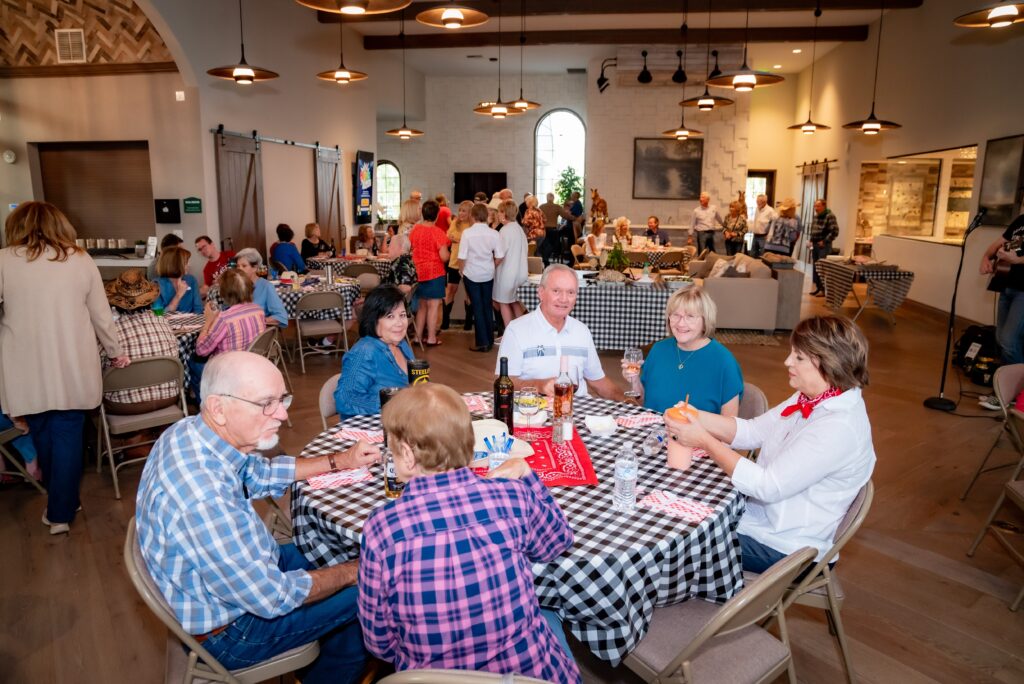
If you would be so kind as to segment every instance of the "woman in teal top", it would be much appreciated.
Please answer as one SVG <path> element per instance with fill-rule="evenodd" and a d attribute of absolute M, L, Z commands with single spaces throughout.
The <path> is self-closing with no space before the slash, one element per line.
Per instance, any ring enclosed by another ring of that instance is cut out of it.
<path fill-rule="evenodd" d="M 666 308 L 667 326 L 671 336 L 654 344 L 642 366 L 639 374 L 629 374 L 623 361 L 623 374 L 634 390 L 640 393 L 640 400 L 644 407 L 660 413 L 689 397 L 689 403 L 697 409 L 727 416 L 737 416 L 743 389 L 743 378 L 738 362 L 728 349 L 713 339 L 717 309 L 710 297 L 696 285 L 676 291 L 669 299 Z"/>

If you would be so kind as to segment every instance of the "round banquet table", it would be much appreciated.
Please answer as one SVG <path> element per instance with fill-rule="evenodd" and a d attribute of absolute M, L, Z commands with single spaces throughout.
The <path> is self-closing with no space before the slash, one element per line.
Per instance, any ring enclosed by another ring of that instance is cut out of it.
<path fill-rule="evenodd" d="M 317 279 L 316 284 L 301 287 L 296 291 L 292 285 L 271 281 L 286 310 L 289 319 L 295 319 L 297 303 L 303 295 L 313 292 L 333 291 L 341 293 L 345 303 L 344 310 L 336 309 L 328 309 L 306 313 L 303 317 L 319 319 L 340 319 L 344 313 L 344 320 L 355 319 L 354 305 L 361 292 L 358 282 L 352 279 L 342 278 L 330 285 L 323 279 Z M 209 290 L 208 299 L 220 305 L 219 290 L 216 285 Z"/>
<path fill-rule="evenodd" d="M 566 627 L 599 657 L 616 666 L 644 637 L 655 608 L 675 604 L 694 597 L 721 602 L 733 596 L 743 585 L 739 545 L 735 531 L 745 503 L 723 472 L 708 458 L 697 459 L 686 473 L 666 468 L 664 451 L 647 459 L 638 449 L 650 426 L 627 429 L 620 426 L 613 436 L 602 438 L 591 435 L 582 422 L 585 414 L 622 416 L 652 413 L 640 407 L 591 397 L 576 397 L 575 425 L 589 452 L 599 485 L 549 488 L 576 534 L 572 548 L 553 562 L 533 564 L 533 573 L 540 605 L 557 611 Z M 388 502 L 383 493 L 383 475 L 381 465 L 372 466 L 373 479 L 332 489 L 314 489 L 304 480 L 293 485 L 291 503 L 295 544 L 318 567 L 357 558 L 363 523 L 375 508 Z M 612 510 L 614 457 L 625 441 L 632 441 L 640 457 L 639 488 L 641 492 L 665 489 L 710 506 L 714 512 L 698 524 L 640 508 L 630 514 Z M 346 448 L 354 442 L 334 436 L 341 429 L 381 430 L 379 415 L 354 417 L 321 433 L 307 445 L 301 456 L 317 456 Z M 474 418 L 490 417 L 489 413 L 476 412 Z M 489 393 L 479 393 L 489 402 Z"/>
<path fill-rule="evenodd" d="M 309 270 L 320 270 L 325 269 L 327 264 L 331 264 L 343 274 L 349 265 L 364 263 L 371 265 L 377 272 L 380 277 L 382 282 L 387 282 L 390 280 L 393 268 L 393 260 L 388 258 L 380 257 L 350 258 L 337 257 L 333 258 L 314 258 L 306 259 L 306 265 Z"/>

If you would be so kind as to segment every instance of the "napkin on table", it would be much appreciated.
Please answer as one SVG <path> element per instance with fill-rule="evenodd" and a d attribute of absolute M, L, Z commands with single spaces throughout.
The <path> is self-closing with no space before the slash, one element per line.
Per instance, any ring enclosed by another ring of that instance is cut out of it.
<path fill-rule="evenodd" d="M 463 399 L 467 407 L 470 412 L 479 412 L 486 413 L 490 412 L 490 407 L 485 398 L 476 394 L 471 396 L 463 396 Z"/>
<path fill-rule="evenodd" d="M 383 431 L 379 430 L 366 430 L 350 428 L 343 428 L 332 436 L 339 441 L 354 441 L 363 440 L 371 444 L 378 443 L 383 443 L 384 439 Z"/>
<path fill-rule="evenodd" d="M 713 508 L 701 502 L 679 496 L 672 492 L 663 490 L 656 490 L 642 498 L 638 503 L 638 507 L 645 508 L 672 516 L 681 518 L 690 523 L 699 523 L 715 512 Z"/>
<path fill-rule="evenodd" d="M 307 482 L 312 489 L 330 489 L 368 480 L 373 477 L 368 468 L 363 467 L 355 469 L 342 470 L 324 473 L 314 477 L 309 478 Z"/>
<path fill-rule="evenodd" d="M 655 424 L 659 424 L 663 423 L 663 418 L 660 414 L 645 413 L 643 414 L 620 416 L 616 420 L 619 426 L 626 428 L 632 428 Z"/>

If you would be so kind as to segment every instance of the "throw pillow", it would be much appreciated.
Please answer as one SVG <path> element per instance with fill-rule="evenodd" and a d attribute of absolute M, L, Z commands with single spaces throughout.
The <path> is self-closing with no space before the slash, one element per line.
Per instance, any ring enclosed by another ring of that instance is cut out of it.
<path fill-rule="evenodd" d="M 750 278 L 752 273 L 738 271 L 734 266 L 731 265 L 721 273 L 721 277 L 726 278 Z"/>

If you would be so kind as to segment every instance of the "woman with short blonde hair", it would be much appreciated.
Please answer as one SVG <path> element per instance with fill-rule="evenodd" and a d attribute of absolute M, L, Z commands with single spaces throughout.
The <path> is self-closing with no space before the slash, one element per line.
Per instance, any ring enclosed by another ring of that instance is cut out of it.
<path fill-rule="evenodd" d="M 747 218 L 745 212 L 745 204 L 734 199 L 729 205 L 729 214 L 723 221 L 723 234 L 727 256 L 732 256 L 742 251 L 744 237 L 747 231 Z"/>
<path fill-rule="evenodd" d="M 305 238 L 301 244 L 301 256 L 304 261 L 313 258 L 329 258 L 335 256 L 334 248 L 321 239 L 321 228 L 318 223 L 313 222 L 305 224 Z"/>
<path fill-rule="evenodd" d="M 688 398 L 690 405 L 713 413 L 731 416 L 737 415 L 743 390 L 743 380 L 740 366 L 730 351 L 713 338 L 716 331 L 717 308 L 713 300 L 697 285 L 675 291 L 666 304 L 666 325 L 669 336 L 653 345 L 638 374 L 631 373 L 625 361 L 622 362 L 623 376 L 639 394 L 639 401 L 646 407 L 656 411 L 662 411 Z"/>
<path fill-rule="evenodd" d="M 545 681 L 578 684 L 581 676 L 568 650 L 558 617 L 538 606 L 531 565 L 551 561 L 572 547 L 573 533 L 550 492 L 521 459 L 511 459 L 489 477 L 480 477 L 467 467 L 473 456 L 475 440 L 471 417 L 461 396 L 450 388 L 433 382 L 402 389 L 382 407 L 382 417 L 398 480 L 406 483 L 403 496 L 373 511 L 363 526 L 358 581 L 358 614 L 368 652 L 394 665 L 396 670 L 442 668 L 514 672 Z M 470 577 L 479 587 L 501 587 L 501 591 L 446 592 L 447 577 Z M 415 544 L 402 542 L 415 537 Z"/>
<path fill-rule="evenodd" d="M 834 534 L 852 502 L 871 477 L 875 462 L 870 423 L 861 391 L 868 381 L 868 344 L 860 330 L 847 318 L 832 315 L 811 317 L 800 322 L 790 335 L 791 352 L 784 362 L 794 395 L 760 416 L 748 420 L 699 412 L 684 425 L 667 416 L 666 423 L 673 439 L 684 446 L 703 449 L 729 477 L 737 490 L 746 496 L 746 508 L 737 528 L 744 570 L 759 573 L 803 546 L 816 547 L 818 561 L 831 548 Z M 733 450 L 760 449 L 756 464 Z"/>
<path fill-rule="evenodd" d="M 628 247 L 632 237 L 630 220 L 624 216 L 620 216 L 613 221 L 614 232 L 613 241 L 619 243 L 624 243 L 624 247 Z"/>
<path fill-rule="evenodd" d="M 451 220 L 446 234 L 451 243 L 449 260 L 446 267 L 447 281 L 445 297 L 442 314 L 441 330 L 447 330 L 450 326 L 450 319 L 455 297 L 462 279 L 458 266 L 458 254 L 462 233 L 473 224 L 470 212 L 474 203 L 468 199 L 459 203 L 456 216 Z M 467 295 L 465 302 L 466 329 L 472 329 L 471 307 Z"/>

